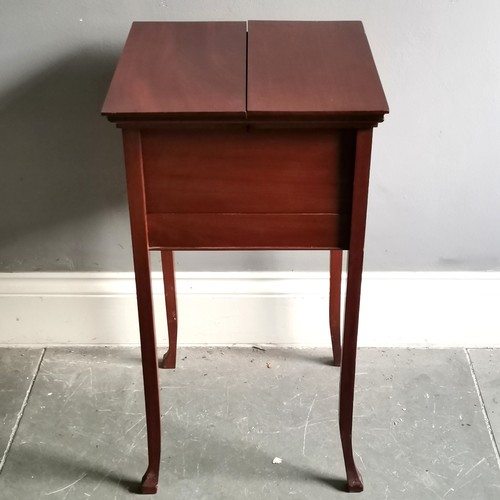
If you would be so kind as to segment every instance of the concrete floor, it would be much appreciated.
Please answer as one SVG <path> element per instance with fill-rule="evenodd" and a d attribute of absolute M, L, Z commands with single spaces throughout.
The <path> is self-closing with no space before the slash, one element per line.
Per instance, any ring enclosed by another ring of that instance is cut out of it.
<path fill-rule="evenodd" d="M 354 442 L 359 468 L 365 481 L 365 493 L 349 495 L 343 491 L 345 475 L 337 425 L 338 368 L 331 367 L 330 351 L 325 349 L 180 348 L 177 370 L 161 372 L 163 427 L 163 449 L 158 498 L 181 499 L 334 499 L 338 498 L 393 499 L 437 499 L 491 500 L 500 498 L 500 468 L 494 436 L 500 439 L 500 350 L 459 350 L 363 349 L 359 351 L 354 422 Z M 52 348 L 44 349 L 0 349 L 0 499 L 117 499 L 136 498 L 135 492 L 146 465 L 146 435 L 139 350 L 134 348 Z M 282 464 L 273 464 L 274 457 L 282 458 Z"/>

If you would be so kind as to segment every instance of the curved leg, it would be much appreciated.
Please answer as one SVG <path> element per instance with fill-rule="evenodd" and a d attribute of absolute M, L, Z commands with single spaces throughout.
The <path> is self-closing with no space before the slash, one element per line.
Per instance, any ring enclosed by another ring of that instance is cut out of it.
<path fill-rule="evenodd" d="M 148 465 L 147 470 L 142 479 L 141 489 L 143 493 L 153 494 L 157 492 L 161 450 L 161 424 L 156 346 L 154 330 L 152 297 L 151 292 L 151 284 L 149 270 L 149 255 L 143 256 L 135 256 L 138 252 L 134 249 L 134 261 L 143 261 L 142 265 L 136 266 L 136 282 L 139 312 L 139 318 L 141 341 L 141 352 L 145 397 L 148 450 Z M 146 257 L 148 265 L 146 269 Z"/>
<path fill-rule="evenodd" d="M 140 132 L 132 129 L 123 129 L 125 159 L 130 215 L 133 253 L 137 295 L 141 348 L 141 353 L 145 400 L 148 450 L 148 466 L 141 483 L 142 493 L 156 493 L 158 483 L 161 449 L 161 425 L 158 374 L 152 294 L 144 196 L 144 187 Z"/>
<path fill-rule="evenodd" d="M 141 343 L 141 352 L 145 398 L 148 450 L 148 465 L 147 470 L 142 479 L 141 487 L 142 493 L 152 494 L 157 492 L 161 450 L 161 423 L 156 346 L 154 328 L 152 294 L 149 267 L 149 257 L 147 249 L 143 252 L 138 252 L 134 247 L 134 257 L 136 272 L 136 282 L 138 302 Z"/>
<path fill-rule="evenodd" d="M 169 346 L 168 350 L 164 355 L 161 364 L 161 368 L 176 368 L 177 337 L 177 317 L 176 294 L 175 285 L 174 262 L 173 251 L 163 250 L 161 254 L 165 295 L 168 330 Z"/>
<path fill-rule="evenodd" d="M 363 492 L 363 484 L 361 476 L 354 461 L 352 442 L 352 427 L 354 392 L 358 321 L 363 254 L 353 255 L 350 251 L 349 258 L 345 320 L 340 381 L 339 412 L 339 422 L 340 432 L 347 477 L 347 489 L 351 492 Z"/>
<path fill-rule="evenodd" d="M 342 250 L 330 250 L 330 287 L 329 310 L 330 329 L 333 353 L 333 366 L 340 366 L 341 354 L 340 329 L 340 315 L 341 293 L 341 282 L 342 260 Z"/>
<path fill-rule="evenodd" d="M 363 490 L 363 482 L 354 460 L 352 442 L 352 427 L 355 377 L 358 328 L 365 230 L 372 134 L 372 129 L 361 129 L 356 132 L 355 158 L 351 226 L 349 248 L 345 317 L 340 380 L 339 411 L 339 425 L 347 477 L 347 489 L 351 492 L 359 492 Z"/>

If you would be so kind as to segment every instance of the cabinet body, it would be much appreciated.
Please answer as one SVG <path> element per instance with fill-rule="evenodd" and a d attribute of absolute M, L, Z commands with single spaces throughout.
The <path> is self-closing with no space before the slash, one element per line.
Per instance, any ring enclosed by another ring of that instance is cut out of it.
<path fill-rule="evenodd" d="M 362 491 L 362 481 L 354 463 L 351 438 L 356 348 L 372 133 L 388 109 L 361 22 L 261 22 L 240 23 L 134 23 L 101 112 L 122 129 L 124 145 L 138 303 L 147 419 L 149 466 L 141 484 L 144 493 L 156 492 L 160 460 L 160 420 L 157 364 L 148 251 L 159 250 L 162 256 L 170 347 L 160 366 L 175 368 L 177 329 L 173 250 L 200 250 L 319 249 L 331 251 L 331 282 L 330 315 L 334 364 L 341 367 L 339 422 L 349 491 Z M 340 283 L 342 251 L 349 251 L 344 346 L 340 349 Z"/>
<path fill-rule="evenodd" d="M 354 135 L 353 130 L 309 129 L 256 129 L 245 127 L 223 129 L 169 130 L 141 130 L 141 140 L 149 245 L 151 249 L 321 249 L 348 248 L 353 177 Z"/>

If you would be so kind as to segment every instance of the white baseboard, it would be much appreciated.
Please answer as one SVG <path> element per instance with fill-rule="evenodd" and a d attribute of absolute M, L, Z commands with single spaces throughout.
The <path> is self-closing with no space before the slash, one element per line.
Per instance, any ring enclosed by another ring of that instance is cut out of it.
<path fill-rule="evenodd" d="M 248 273 L 177 273 L 179 329 L 179 344 L 269 344 L 313 346 L 330 346 L 328 323 L 328 274 L 305 272 Z M 359 346 L 450 347 L 500 347 L 500 273 L 367 273 L 363 275 L 359 336 Z M 132 273 L 21 273 L 17 274 L 0 274 L 0 345 L 111 344 L 138 344 L 139 340 L 134 278 Z M 153 278 L 158 344 L 167 344 L 167 331 L 160 273 L 154 273 Z"/>

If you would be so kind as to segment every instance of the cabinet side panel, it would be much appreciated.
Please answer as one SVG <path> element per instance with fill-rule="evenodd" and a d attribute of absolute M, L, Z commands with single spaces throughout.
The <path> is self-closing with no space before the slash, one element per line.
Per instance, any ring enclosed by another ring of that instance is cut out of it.
<path fill-rule="evenodd" d="M 205 249 L 209 250 L 232 249 L 332 249 L 338 248 L 347 249 L 349 240 L 349 218 L 334 214 L 149 214 L 148 219 L 149 243 L 151 249 Z"/>
<path fill-rule="evenodd" d="M 237 129 L 233 130 L 143 130 L 142 137 L 147 213 L 323 213 L 350 214 L 352 194 L 353 150 L 354 140 L 352 131 L 331 129 L 321 130 L 286 130 Z"/>

